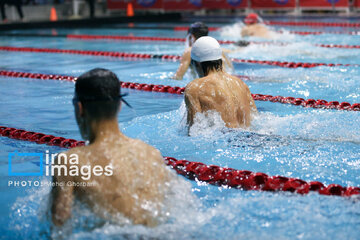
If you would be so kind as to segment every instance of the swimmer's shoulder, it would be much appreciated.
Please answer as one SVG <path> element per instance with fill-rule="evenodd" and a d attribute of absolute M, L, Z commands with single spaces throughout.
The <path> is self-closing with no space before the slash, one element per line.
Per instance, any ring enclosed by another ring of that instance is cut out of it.
<path fill-rule="evenodd" d="M 87 145 L 83 146 L 79 146 L 71 149 L 65 152 L 66 156 L 67 154 L 67 159 L 72 159 L 77 158 L 77 161 L 78 159 L 80 165 L 83 164 L 88 161 L 88 156 L 90 155 L 91 157 L 91 153 L 92 149 L 91 145 Z"/>
<path fill-rule="evenodd" d="M 75 157 L 75 155 L 80 158 L 80 157 L 84 155 L 84 152 L 85 154 L 88 148 L 88 146 L 77 146 L 79 147 L 72 148 L 67 151 L 60 153 L 66 155 L 68 159 L 74 157 Z"/>
<path fill-rule="evenodd" d="M 207 81 L 207 77 L 201 77 L 203 78 L 198 78 L 194 80 L 187 84 L 186 88 L 185 89 L 185 95 L 190 95 L 194 96 L 199 94 L 198 93 L 202 90 L 203 90 L 203 84 Z"/>
<path fill-rule="evenodd" d="M 140 153 L 144 153 L 144 154 L 144 156 L 154 158 L 162 159 L 162 156 L 159 150 L 152 146 L 146 143 L 139 139 L 128 138 L 128 147 L 135 147 L 138 152 Z M 142 155 L 143 155 L 143 154 L 139 154 Z"/>
<path fill-rule="evenodd" d="M 239 77 L 233 76 L 232 75 L 232 79 L 236 81 L 237 85 L 240 88 L 235 88 L 235 87 L 232 89 L 238 89 L 235 91 L 238 91 L 245 95 L 250 96 L 251 93 L 249 88 L 247 84 L 240 79 Z"/>
<path fill-rule="evenodd" d="M 194 80 L 189 83 L 187 83 L 189 84 L 185 87 L 190 89 L 195 88 L 201 88 L 202 84 L 203 84 L 207 81 L 209 81 L 209 77 L 205 76 L 206 77 L 198 78 Z"/>
<path fill-rule="evenodd" d="M 236 76 L 228 74 L 231 79 L 237 82 L 240 86 L 248 88 L 247 87 L 247 86 L 244 81 L 240 78 Z"/>

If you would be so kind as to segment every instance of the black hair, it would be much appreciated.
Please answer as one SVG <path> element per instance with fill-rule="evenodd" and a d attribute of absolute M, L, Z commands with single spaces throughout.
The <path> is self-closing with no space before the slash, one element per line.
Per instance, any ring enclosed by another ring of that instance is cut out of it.
<path fill-rule="evenodd" d="M 193 34 L 196 39 L 196 40 L 201 37 L 203 36 L 207 36 L 209 31 L 207 26 L 202 22 L 195 22 L 195 23 L 191 25 L 188 31 L 188 33 Z"/>
<path fill-rule="evenodd" d="M 222 66 L 223 64 L 222 59 L 217 60 L 201 62 L 200 64 L 204 74 L 204 76 L 209 75 L 207 74 L 211 71 L 220 71 L 222 70 Z"/>
<path fill-rule="evenodd" d="M 119 80 L 115 74 L 109 70 L 100 68 L 95 68 L 81 75 L 77 80 L 75 86 L 75 98 L 82 103 L 85 110 L 89 115 L 91 119 L 96 120 L 106 120 L 114 118 L 117 114 L 119 109 L 121 97 L 120 94 L 120 84 Z"/>

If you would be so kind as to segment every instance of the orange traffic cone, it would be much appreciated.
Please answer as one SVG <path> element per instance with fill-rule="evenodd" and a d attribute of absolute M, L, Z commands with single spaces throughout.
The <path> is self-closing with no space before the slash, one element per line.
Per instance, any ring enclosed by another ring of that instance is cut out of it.
<path fill-rule="evenodd" d="M 132 3 L 130 1 L 127 5 L 127 16 L 129 17 L 133 17 L 134 16 L 134 12 Z"/>
<path fill-rule="evenodd" d="M 58 20 L 56 10 L 53 6 L 51 9 L 50 16 L 50 21 L 57 21 Z"/>

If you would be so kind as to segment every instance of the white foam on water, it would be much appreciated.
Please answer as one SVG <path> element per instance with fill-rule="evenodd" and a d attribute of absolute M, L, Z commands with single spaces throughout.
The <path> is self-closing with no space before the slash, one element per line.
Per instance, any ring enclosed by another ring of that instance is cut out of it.
<path fill-rule="evenodd" d="M 221 37 L 227 37 L 236 38 L 241 38 L 241 31 L 244 26 L 245 26 L 242 22 L 238 22 L 232 25 L 228 25 L 220 28 L 219 31 Z"/>
<path fill-rule="evenodd" d="M 209 137 L 214 135 L 214 133 L 218 132 L 225 128 L 225 124 L 221 117 L 220 113 L 219 113 L 215 111 L 208 111 L 205 113 L 196 113 L 194 120 L 194 122 L 190 129 L 189 134 L 189 135 L 194 137 L 198 136 L 202 136 Z"/>
<path fill-rule="evenodd" d="M 360 144 L 360 124 L 357 123 L 357 112 L 349 112 L 334 110 L 323 110 L 318 109 L 309 111 L 292 115 L 281 116 L 267 112 L 261 112 L 253 118 L 252 127 L 257 133 L 264 134 L 272 134 L 284 136 L 294 136 L 305 139 L 321 140 L 326 141 L 346 141 Z"/>

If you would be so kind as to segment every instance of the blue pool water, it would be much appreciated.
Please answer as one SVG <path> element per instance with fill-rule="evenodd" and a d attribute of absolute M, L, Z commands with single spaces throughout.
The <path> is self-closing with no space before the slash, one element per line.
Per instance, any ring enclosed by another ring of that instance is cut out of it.
<path fill-rule="evenodd" d="M 194 127 L 189 138 L 185 133 L 183 96 L 122 89 L 130 94 L 127 99 L 134 109 L 124 107 L 119 115 L 119 121 L 122 131 L 128 136 L 141 139 L 159 149 L 163 155 L 211 164 L 303 179 L 307 181 L 320 181 L 326 184 L 336 183 L 345 186 L 360 186 L 360 112 L 312 109 L 267 102 L 256 102 L 259 112 L 248 130 L 225 131 L 221 123 L 210 128 Z M 176 190 L 179 195 L 172 220 L 153 229 L 137 226 L 119 226 L 108 223 L 97 226 L 93 216 L 80 206 L 73 211 L 82 215 L 72 220 L 73 230 L 69 237 L 73 239 L 145 239 L 152 238 L 171 239 L 360 239 L 360 198 L 331 197 L 312 194 L 304 196 L 288 193 L 274 193 L 236 190 L 211 186 L 186 180 L 190 186 L 194 197 L 189 196 L 186 187 Z M 68 82 L 0 77 L 0 125 L 35 131 L 70 138 L 80 139 L 71 104 L 75 84 Z M 246 82 L 253 93 L 257 93 L 360 103 L 360 67 L 320 67 L 309 69 L 294 69 L 248 64 L 235 64 L 235 74 L 250 76 Z M 0 214 L 0 236 L 4 239 L 48 239 L 50 229 L 47 213 L 49 187 L 8 187 L 8 180 L 30 180 L 49 181 L 48 177 L 8 177 L 8 154 L 16 150 L 20 152 L 59 152 L 63 149 L 0 137 L 0 187 L 2 192 Z M 0 52 L 0 69 L 19 71 L 77 76 L 93 67 L 105 67 L 115 72 L 122 81 L 184 86 L 193 79 L 187 74 L 182 82 L 169 79 L 178 68 L 178 62 L 155 60 L 125 60 L 102 57 L 58 54 L 9 52 Z M 299 36 L 286 33 L 278 36 L 277 41 L 290 42 L 288 46 L 252 46 L 230 55 L 235 58 L 307 62 L 360 63 L 360 49 L 331 49 L 315 47 L 311 43 L 327 43 L 360 45 L 359 36 L 329 34 L 314 36 Z M 1 36 L 0 46 L 48 47 L 53 48 L 132 52 L 180 55 L 184 49 L 183 43 L 161 42 L 90 41 L 55 38 L 7 37 Z M 177 32 L 167 29 L 161 30 L 121 29 L 108 28 L 72 30 L 57 29 L 58 34 L 95 34 L 184 37 L 185 32 Z M 218 32 L 210 33 L 218 39 L 237 40 L 239 25 L 229 25 Z M 13 163 L 15 168 L 35 172 L 38 166 L 32 161 L 19 160 Z M 31 33 L 48 33 L 54 30 L 32 30 Z M 309 31 L 315 30 L 311 28 L 295 28 Z M 15 31 L 22 33 L 29 31 Z"/>

